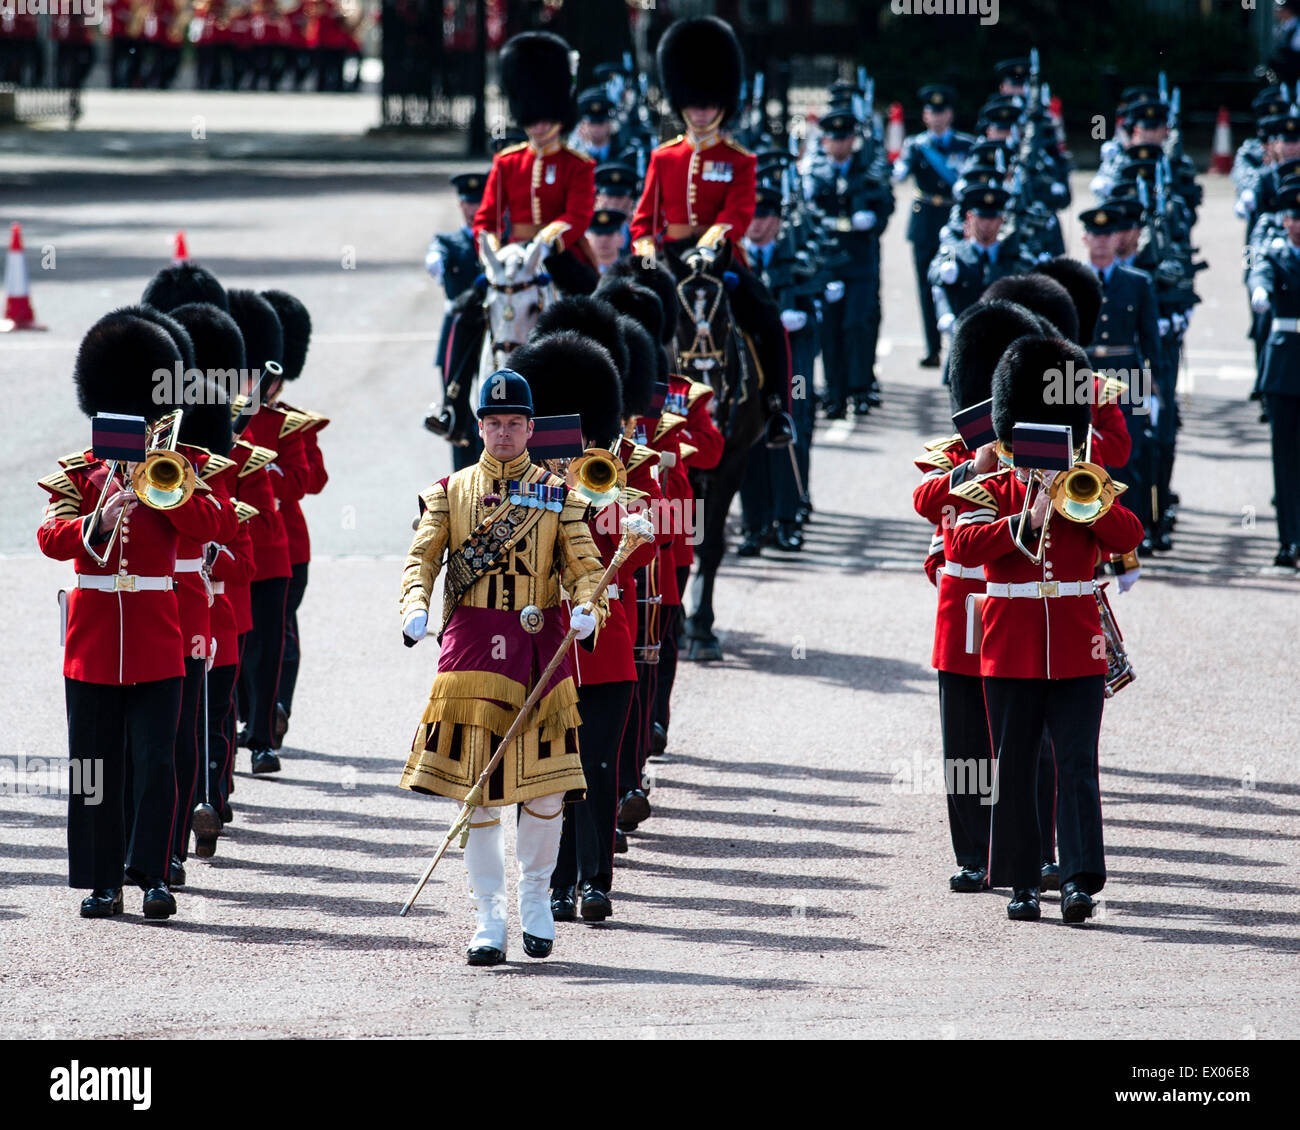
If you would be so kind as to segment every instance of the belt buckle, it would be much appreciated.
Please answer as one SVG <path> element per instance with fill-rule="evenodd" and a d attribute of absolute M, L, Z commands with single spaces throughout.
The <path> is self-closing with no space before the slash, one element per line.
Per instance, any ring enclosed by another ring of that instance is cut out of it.
<path fill-rule="evenodd" d="M 1052 581 L 1040 581 L 1038 584 L 1039 596 L 1045 598 L 1059 596 L 1058 586 L 1058 582 L 1054 580 Z"/>
<path fill-rule="evenodd" d="M 136 575 L 130 574 L 126 575 L 119 574 L 115 575 L 114 591 L 121 591 L 132 592 L 136 591 L 136 583 L 137 579 Z"/>

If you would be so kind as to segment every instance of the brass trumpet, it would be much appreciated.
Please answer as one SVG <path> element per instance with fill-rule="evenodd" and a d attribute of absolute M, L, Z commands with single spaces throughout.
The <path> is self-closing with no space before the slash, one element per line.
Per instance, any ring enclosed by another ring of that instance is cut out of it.
<path fill-rule="evenodd" d="M 614 501 L 626 486 L 627 476 L 625 467 L 619 459 L 607 450 L 599 447 L 592 447 L 585 450 L 583 454 L 571 460 L 565 470 L 566 486 L 589 500 L 594 506 L 603 507 Z"/>
<path fill-rule="evenodd" d="M 1054 512 L 1071 521 L 1087 525 L 1102 516 L 1110 509 L 1115 499 L 1126 487 L 1113 481 L 1104 468 L 1089 461 L 1092 437 L 1090 429 L 1086 450 L 1075 448 L 1075 464 L 1054 477 L 1049 485 L 1045 483 L 1045 474 L 1040 470 L 1032 470 L 1019 518 L 1012 528 L 1013 542 L 1019 550 L 1035 564 L 1039 564 L 1045 559 L 1045 539 Z M 1032 551 L 1024 545 L 1025 524 L 1036 498 L 1034 487 L 1047 491 L 1051 505 L 1040 532 L 1038 550 Z"/>
<path fill-rule="evenodd" d="M 127 483 L 140 501 L 154 509 L 167 510 L 178 507 L 189 499 L 195 488 L 196 479 L 193 466 L 187 458 L 176 450 L 183 410 L 177 409 L 150 425 L 145 456 L 131 471 Z M 92 532 L 98 525 L 107 497 L 122 464 L 116 460 L 110 464 L 108 476 L 91 517 L 89 528 Z M 91 558 L 102 567 L 106 566 L 121 527 L 127 509 L 123 505 L 102 554 L 88 547 Z"/>

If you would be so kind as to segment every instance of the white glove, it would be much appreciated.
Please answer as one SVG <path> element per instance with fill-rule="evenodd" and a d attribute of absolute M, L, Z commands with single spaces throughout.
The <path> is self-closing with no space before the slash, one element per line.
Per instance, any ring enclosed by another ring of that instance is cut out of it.
<path fill-rule="evenodd" d="M 875 226 L 877 218 L 874 212 L 867 210 L 861 210 L 854 213 L 851 220 L 853 230 L 858 231 L 869 231 Z"/>
<path fill-rule="evenodd" d="M 938 317 L 936 324 L 937 328 L 940 333 L 947 333 L 951 328 L 955 321 L 955 316 L 951 311 L 947 311 Z"/>
<path fill-rule="evenodd" d="M 1234 207 L 1234 211 L 1238 218 L 1245 219 L 1254 210 L 1256 201 L 1256 195 L 1253 189 L 1245 189 L 1239 196 Z"/>
<path fill-rule="evenodd" d="M 426 256 L 425 264 L 427 272 L 437 282 L 441 282 L 443 278 L 444 266 L 441 251 L 435 243 Z"/>
<path fill-rule="evenodd" d="M 1270 307 L 1269 293 L 1262 287 L 1256 287 L 1251 296 L 1251 309 L 1257 313 L 1264 313 L 1268 311 Z"/>
<path fill-rule="evenodd" d="M 1161 409 L 1161 403 L 1159 395 L 1153 390 L 1148 399 L 1148 411 L 1151 428 L 1155 428 L 1158 424 L 1159 417 Z"/>
<path fill-rule="evenodd" d="M 597 622 L 594 612 L 588 611 L 584 604 L 573 608 L 571 615 L 570 629 L 576 631 L 576 640 L 584 640 L 595 630 Z"/>
<path fill-rule="evenodd" d="M 797 332 L 803 329 L 807 322 L 807 313 L 794 309 L 785 309 L 780 312 L 780 318 L 784 328 L 791 333 Z"/>
<path fill-rule="evenodd" d="M 1118 575 L 1116 579 L 1121 593 L 1125 593 L 1129 591 L 1141 576 L 1141 567 Z"/>
<path fill-rule="evenodd" d="M 1067 187 L 1063 184 L 1059 182 L 1053 182 L 1050 187 L 1050 191 L 1053 196 L 1065 196 L 1067 193 Z"/>
<path fill-rule="evenodd" d="M 938 272 L 938 276 L 941 282 L 946 285 L 950 285 L 956 282 L 959 272 L 958 266 L 954 259 L 946 259 L 940 266 Z"/>
<path fill-rule="evenodd" d="M 1165 336 L 1170 332 L 1171 326 L 1170 319 L 1162 317 L 1157 319 L 1158 327 L 1158 332 L 1161 337 Z"/>
<path fill-rule="evenodd" d="M 1178 312 L 1171 313 L 1171 321 L 1174 331 L 1180 334 L 1184 332 L 1188 327 L 1189 323 L 1189 316 Z"/>
<path fill-rule="evenodd" d="M 415 642 L 421 640 L 426 637 L 428 615 L 426 610 L 415 610 L 410 613 L 404 621 L 402 630 L 404 635 Z"/>
<path fill-rule="evenodd" d="M 827 303 L 834 303 L 840 301 L 844 295 L 844 286 L 843 282 L 837 281 L 833 281 L 827 284 L 824 293 L 824 298 Z"/>

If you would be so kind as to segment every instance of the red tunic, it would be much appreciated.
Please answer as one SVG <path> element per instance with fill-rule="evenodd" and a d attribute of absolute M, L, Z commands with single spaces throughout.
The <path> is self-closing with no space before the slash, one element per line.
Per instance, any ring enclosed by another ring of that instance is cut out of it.
<path fill-rule="evenodd" d="M 86 518 L 94 511 L 108 475 L 108 465 L 86 452 L 59 460 L 62 471 L 40 482 L 51 498 L 36 539 L 43 554 L 56 560 L 73 560 L 78 576 L 173 577 L 178 541 L 182 535 L 201 541 L 226 539 L 238 524 L 231 507 L 220 504 L 201 480 L 188 502 L 165 512 L 137 503 L 125 517 L 104 567 L 92 560 L 81 541 Z M 64 676 L 96 684 L 125 685 L 183 676 L 184 646 L 177 595 L 173 589 L 110 591 L 74 588 L 68 592 Z"/>
<path fill-rule="evenodd" d="M 695 494 L 688 475 L 691 469 L 708 470 L 718 466 L 724 450 L 725 439 L 714 423 L 709 408 L 714 395 L 711 386 L 672 374 L 669 380 L 670 393 L 685 395 L 688 405 L 685 419 L 667 412 L 661 419 L 660 429 L 664 427 L 663 420 L 671 420 L 678 443 L 679 462 L 666 473 L 665 493 L 671 500 L 679 500 L 683 520 L 682 536 L 674 542 L 674 563 L 676 567 L 689 566 L 694 562 L 693 539 L 695 535 Z"/>
<path fill-rule="evenodd" d="M 217 549 L 210 573 L 213 590 L 213 601 L 209 611 L 212 640 L 215 651 L 214 668 L 238 663 L 238 634 L 251 626 L 251 603 L 249 598 L 248 583 L 256 570 L 247 520 L 236 507 L 239 524 L 233 536 Z M 237 464 L 231 461 L 206 479 L 217 497 L 234 505 L 231 491 L 236 483 Z M 241 630 L 235 599 L 241 599 L 243 616 L 248 625 Z M 230 589 L 233 581 L 235 586 L 233 594 Z"/>
<path fill-rule="evenodd" d="M 609 615 L 599 629 L 594 647 L 589 653 L 581 648 L 574 648 L 575 675 L 580 685 L 636 680 L 637 676 L 634 663 L 633 648 L 636 631 L 636 602 L 635 571 L 654 557 L 654 544 L 645 544 L 631 553 L 613 582 L 619 586 L 619 597 L 609 601 Z M 603 565 L 607 567 L 613 559 L 620 539 L 622 519 L 628 512 L 621 504 L 615 503 L 604 509 L 590 525 L 593 539 L 600 553 Z"/>
<path fill-rule="evenodd" d="M 282 498 L 281 511 L 288 539 L 291 565 L 310 562 L 311 556 L 309 529 L 298 498 Z M 315 418 L 301 429 L 303 454 L 308 470 L 305 494 L 312 495 L 319 494 L 328 482 L 328 476 L 318 442 L 318 433 L 329 421 L 323 418 Z"/>
<path fill-rule="evenodd" d="M 955 472 L 934 467 L 914 490 L 914 505 L 917 512 L 936 528 L 926 562 L 926 572 L 939 591 L 931 663 L 936 670 L 976 677 L 980 675 L 980 656 L 966 653 L 966 597 L 973 593 L 983 593 L 985 589 L 984 573 L 976 567 L 965 567 L 979 571 L 979 576 L 963 576 L 946 570 L 944 529 L 952 526 L 960 507 L 949 497 Z M 964 446 L 956 445 L 942 453 L 959 466 L 969 462 L 974 456 Z M 965 568 L 955 560 L 950 567 L 955 570 Z"/>
<path fill-rule="evenodd" d="M 945 534 L 946 558 L 971 566 L 983 565 L 988 583 L 1092 582 L 1099 552 L 1121 554 L 1135 549 L 1143 535 L 1141 522 L 1119 501 L 1091 525 L 1077 524 L 1054 513 L 1044 542 L 1045 560 L 1037 566 L 1014 546 L 1010 524 L 1018 520 L 1026 487 L 1008 471 L 978 480 L 993 498 L 993 507 L 954 498 L 962 510 Z M 1105 647 L 1095 595 L 1040 597 L 985 597 L 982 616 L 983 634 L 979 672 L 985 676 L 1048 679 L 1073 678 L 1107 673 Z"/>
<path fill-rule="evenodd" d="M 561 220 L 570 226 L 560 237 L 563 249 L 587 256 L 585 237 L 593 216 L 595 199 L 594 162 L 591 158 L 557 142 L 550 143 L 541 153 L 528 142 L 502 149 L 494 158 L 485 189 L 473 223 L 475 238 L 484 231 L 494 235 L 503 243 L 511 242 L 511 225 L 518 224 L 543 226 Z"/>
<path fill-rule="evenodd" d="M 706 230 L 716 224 L 728 226 L 727 236 L 739 254 L 739 244 L 754 216 L 756 201 L 756 157 L 740 145 L 715 133 L 697 148 L 688 135 L 680 135 L 656 149 L 651 156 L 643 191 L 629 228 L 633 242 L 649 238 L 661 245 L 668 224 L 685 225 Z"/>
<path fill-rule="evenodd" d="M 1121 409 L 1117 403 L 1111 402 L 1102 403 L 1098 398 L 1091 406 L 1092 426 L 1093 430 L 1091 462 L 1109 468 L 1121 468 L 1126 465 L 1130 457 L 1132 440 Z M 1100 389 L 1102 382 L 1098 379 L 1097 384 Z"/>
<path fill-rule="evenodd" d="M 302 499 L 311 480 L 300 431 L 283 432 L 286 414 L 264 405 L 244 429 L 242 442 L 276 452 L 274 461 L 267 465 L 273 496 L 272 501 L 247 496 L 239 489 L 236 496 L 258 508 L 259 515 L 252 533 L 258 565 L 257 580 L 292 576 L 287 527 L 281 510 L 286 501 Z"/>

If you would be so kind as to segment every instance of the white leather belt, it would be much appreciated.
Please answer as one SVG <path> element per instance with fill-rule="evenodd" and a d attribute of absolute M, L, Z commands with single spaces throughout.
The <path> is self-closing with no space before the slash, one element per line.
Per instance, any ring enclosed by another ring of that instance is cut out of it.
<path fill-rule="evenodd" d="M 77 582 L 78 588 L 112 592 L 159 591 L 170 591 L 173 587 L 173 578 L 169 576 L 158 577 L 152 576 L 140 576 L 132 574 L 118 574 L 114 575 L 78 575 Z"/>
<path fill-rule="evenodd" d="M 211 584 L 212 592 L 217 595 L 221 595 L 225 593 L 225 581 L 212 581 Z"/>
<path fill-rule="evenodd" d="M 1128 355 L 1135 355 L 1137 351 L 1133 346 L 1093 345 L 1086 348 L 1086 353 L 1096 357 L 1102 357 Z"/>
<path fill-rule="evenodd" d="M 1049 581 L 1018 583 L 989 582 L 986 589 L 986 594 L 991 597 L 1012 598 L 1048 598 L 1072 596 L 1088 596 L 1094 592 L 1094 583 L 1091 579 L 1086 581 L 1066 582 Z"/>
<path fill-rule="evenodd" d="M 202 571 L 203 561 L 202 557 L 192 559 L 178 559 L 175 563 L 174 574 L 187 573 L 196 573 Z"/>
<path fill-rule="evenodd" d="M 967 567 L 951 561 L 945 561 L 941 571 L 947 575 L 967 579 L 985 579 L 984 567 Z"/>
<path fill-rule="evenodd" d="M 611 599 L 619 599 L 621 591 L 619 586 L 615 584 L 608 585 L 606 590 L 607 596 Z"/>
<path fill-rule="evenodd" d="M 1286 332 L 1293 333 L 1300 332 L 1300 318 L 1285 318 L 1275 317 L 1272 319 L 1271 332 Z"/>

